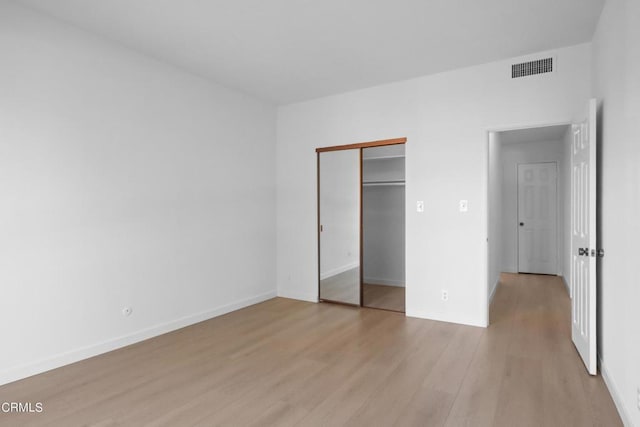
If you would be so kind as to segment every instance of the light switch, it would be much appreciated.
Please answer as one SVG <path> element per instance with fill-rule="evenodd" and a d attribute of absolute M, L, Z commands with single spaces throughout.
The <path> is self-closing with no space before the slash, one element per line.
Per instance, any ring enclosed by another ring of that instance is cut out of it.
<path fill-rule="evenodd" d="M 417 201 L 416 206 L 416 211 L 419 213 L 423 213 L 424 211 L 424 201 Z"/>
<path fill-rule="evenodd" d="M 468 200 L 460 200 L 459 205 L 459 211 L 462 212 L 467 212 L 468 210 Z"/>

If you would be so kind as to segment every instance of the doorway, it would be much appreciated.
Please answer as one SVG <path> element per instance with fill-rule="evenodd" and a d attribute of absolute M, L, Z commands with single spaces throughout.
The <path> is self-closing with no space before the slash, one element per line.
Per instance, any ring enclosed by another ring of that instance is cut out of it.
<path fill-rule="evenodd" d="M 509 272 L 509 255 L 514 253 L 508 249 L 512 218 L 508 215 L 509 179 L 505 177 L 514 171 L 508 165 L 507 147 L 520 146 L 529 148 L 527 157 L 536 156 L 543 158 L 523 160 L 519 163 L 556 163 L 558 183 L 558 231 L 557 275 L 562 277 L 566 292 L 571 301 L 571 339 L 589 374 L 597 375 L 597 282 L 597 258 L 604 256 L 604 250 L 598 247 L 597 236 L 597 200 L 598 196 L 597 145 L 597 99 L 589 99 L 580 121 L 576 123 L 525 129 L 488 132 L 488 166 L 487 193 L 488 212 L 487 289 L 487 314 L 503 272 Z M 544 204 L 544 198 L 530 196 L 531 209 L 540 209 Z M 545 143 L 556 149 L 560 160 L 548 159 L 553 155 L 554 149 L 544 149 Z M 518 167 L 518 174 L 526 173 L 527 167 Z M 529 168 L 530 182 L 535 181 L 532 170 Z M 551 176 L 547 173 L 546 180 L 551 182 Z M 545 186 L 536 184 L 540 189 Z M 487 324 L 491 321 L 487 315 Z"/>
<path fill-rule="evenodd" d="M 530 273 L 555 275 L 563 277 L 568 292 L 570 261 L 570 215 L 571 211 L 570 188 L 570 168 L 572 132 L 570 123 L 548 126 L 489 132 L 488 223 L 488 257 L 489 303 L 493 297 L 502 273 Z"/>
<path fill-rule="evenodd" d="M 401 312 L 405 311 L 405 145 L 393 145 L 367 148 L 362 149 L 362 250 L 363 262 L 362 305 L 366 307 L 377 308 Z"/>

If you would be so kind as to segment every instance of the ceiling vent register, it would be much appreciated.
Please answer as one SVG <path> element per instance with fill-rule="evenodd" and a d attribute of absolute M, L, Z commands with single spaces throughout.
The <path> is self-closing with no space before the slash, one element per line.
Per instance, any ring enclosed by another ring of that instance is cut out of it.
<path fill-rule="evenodd" d="M 549 58 L 541 59 L 512 65 L 512 78 L 517 78 L 534 75 L 553 72 L 553 58 Z"/>

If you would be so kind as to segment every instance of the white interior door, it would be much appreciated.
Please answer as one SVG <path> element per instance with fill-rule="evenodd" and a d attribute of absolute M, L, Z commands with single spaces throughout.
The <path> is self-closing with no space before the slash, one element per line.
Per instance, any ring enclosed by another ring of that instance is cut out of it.
<path fill-rule="evenodd" d="M 546 163 L 518 164 L 518 271 L 524 273 L 551 274 L 557 274 L 557 168 L 556 162 Z"/>
<path fill-rule="evenodd" d="M 594 376 L 597 372 L 596 335 L 596 180 L 596 99 L 589 100 L 586 117 L 583 122 L 572 125 L 573 137 L 571 156 L 571 185 L 572 201 L 571 228 L 572 232 L 571 249 L 572 339 L 590 374 Z"/>

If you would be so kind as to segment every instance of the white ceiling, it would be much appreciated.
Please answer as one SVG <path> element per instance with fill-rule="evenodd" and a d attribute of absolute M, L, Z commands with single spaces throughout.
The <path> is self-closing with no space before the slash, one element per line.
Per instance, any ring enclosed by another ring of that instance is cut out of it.
<path fill-rule="evenodd" d="M 548 141 L 562 141 L 570 125 L 557 125 L 555 126 L 551 126 L 531 128 L 499 132 L 500 136 L 500 142 L 503 144 L 509 144 Z"/>
<path fill-rule="evenodd" d="M 535 52 L 590 41 L 604 0 L 16 0 L 86 29 L 225 85 L 278 104 L 289 103 Z"/>

